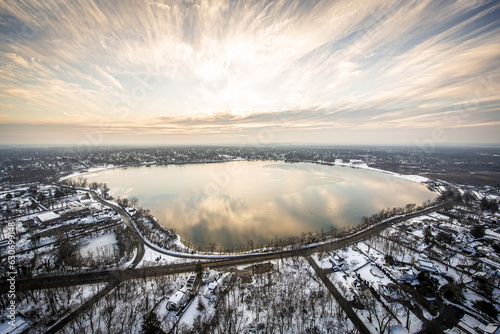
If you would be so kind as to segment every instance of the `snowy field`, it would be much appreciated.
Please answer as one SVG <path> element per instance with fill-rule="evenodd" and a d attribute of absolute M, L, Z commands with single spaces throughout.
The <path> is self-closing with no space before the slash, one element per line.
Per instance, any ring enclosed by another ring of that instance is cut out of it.
<path fill-rule="evenodd" d="M 86 241 L 80 248 L 80 254 L 84 257 L 88 257 L 97 256 L 102 253 L 113 252 L 117 242 L 116 237 L 114 233 L 109 233 Z"/>
<path fill-rule="evenodd" d="M 162 265 L 177 263 L 183 263 L 193 261 L 192 259 L 186 259 L 163 254 L 158 252 L 151 248 L 145 245 L 145 253 L 142 261 L 138 264 L 138 268 L 142 267 L 146 267 Z"/>

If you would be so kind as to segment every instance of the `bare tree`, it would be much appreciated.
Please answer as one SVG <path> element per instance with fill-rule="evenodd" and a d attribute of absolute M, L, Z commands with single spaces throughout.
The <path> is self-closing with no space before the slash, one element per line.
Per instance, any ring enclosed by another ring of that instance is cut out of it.
<path fill-rule="evenodd" d="M 111 300 L 111 296 L 108 296 L 104 301 L 104 305 L 102 309 L 101 314 L 102 317 L 107 330 L 107 333 L 112 333 L 112 328 L 115 314 L 114 313 L 115 307 L 115 303 Z"/>
<path fill-rule="evenodd" d="M 393 319 L 395 319 L 394 310 L 395 312 L 394 305 L 390 303 L 385 306 L 381 303 L 379 303 L 373 296 L 367 299 L 365 306 L 368 311 L 371 322 L 376 321 L 375 326 L 380 334 L 386 333 Z"/>
<path fill-rule="evenodd" d="M 134 197 L 131 197 L 129 200 L 130 206 L 135 207 L 137 206 L 139 201 L 138 198 Z"/>

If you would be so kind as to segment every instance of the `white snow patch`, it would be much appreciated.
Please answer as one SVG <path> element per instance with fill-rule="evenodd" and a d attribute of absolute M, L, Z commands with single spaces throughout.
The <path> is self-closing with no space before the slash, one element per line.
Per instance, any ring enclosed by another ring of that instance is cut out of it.
<path fill-rule="evenodd" d="M 87 241 L 83 244 L 80 250 L 80 254 L 83 256 L 87 256 L 89 254 L 94 254 L 96 255 L 107 248 L 113 247 L 117 244 L 116 236 L 113 232 L 108 234 L 102 235 Z"/>
<path fill-rule="evenodd" d="M 139 263 L 137 267 L 145 267 L 158 265 L 162 265 L 176 263 L 183 263 L 189 261 L 189 259 L 185 259 L 172 256 L 161 253 L 145 245 L 145 252 L 143 258 Z"/>

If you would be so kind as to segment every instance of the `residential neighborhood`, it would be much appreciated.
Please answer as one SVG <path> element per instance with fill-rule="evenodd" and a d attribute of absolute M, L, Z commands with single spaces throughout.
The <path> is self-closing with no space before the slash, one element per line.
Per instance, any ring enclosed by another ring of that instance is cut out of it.
<path fill-rule="evenodd" d="M 500 262 L 499 189 L 491 186 L 450 183 L 442 180 L 425 181 L 439 195 L 435 202 L 380 212 L 365 218 L 359 228 L 316 239 L 303 238 L 303 244 L 270 246 L 239 254 L 210 250 L 189 249 L 174 232 L 158 225 L 157 220 L 132 198 L 112 198 L 106 184 L 89 184 L 82 178 L 76 182 L 34 182 L 15 184 L 3 181 L 0 193 L 2 274 L 6 279 L 12 276 L 11 258 L 15 264 L 16 310 L 13 316 L 15 333 L 50 332 L 61 325 L 61 333 L 92 332 L 98 327 L 105 332 L 134 332 L 151 323 L 167 332 L 262 333 L 266 331 L 332 333 L 337 331 L 376 333 L 494 333 L 499 330 Z M 9 294 L 2 294 L 1 300 L 4 318 L 8 315 Z M 89 309 L 80 308 L 96 294 L 103 294 Z M 354 161 L 355 168 L 368 168 L 365 161 Z M 11 329 L 6 320 L 0 326 L 1 331 Z M 41 283 L 44 277 L 51 277 L 52 283 Z M 15 238 L 14 249 L 8 242 Z"/>

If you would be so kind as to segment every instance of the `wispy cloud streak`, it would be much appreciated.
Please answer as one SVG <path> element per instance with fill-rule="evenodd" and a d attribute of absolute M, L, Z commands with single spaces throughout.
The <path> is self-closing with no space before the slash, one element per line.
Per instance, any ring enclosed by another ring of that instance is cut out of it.
<path fill-rule="evenodd" d="M 145 131 L 193 134 L 199 131 L 222 133 L 268 127 L 305 130 L 330 129 L 412 129 L 481 127 L 495 129 L 499 122 L 500 92 L 500 4 L 495 1 L 322 1 L 137 1 L 50 1 L 6 0 L 0 6 L 0 122 L 4 124 L 30 123 L 92 126 L 104 122 L 117 132 L 126 127 L 129 133 L 141 134 Z M 475 107 L 458 127 L 444 116 L 464 107 L 464 103 Z M 484 132 L 483 141 L 499 142 L 498 134 Z M 125 103 L 130 112 L 118 116 L 114 107 Z"/>

